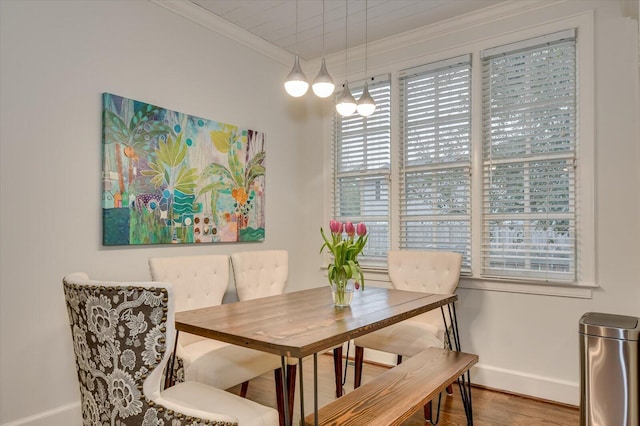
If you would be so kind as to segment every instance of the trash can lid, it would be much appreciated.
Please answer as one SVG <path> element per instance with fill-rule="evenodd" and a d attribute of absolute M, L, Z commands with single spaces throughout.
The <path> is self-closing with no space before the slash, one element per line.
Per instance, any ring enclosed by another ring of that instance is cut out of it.
<path fill-rule="evenodd" d="M 581 318 L 579 323 L 580 333 L 589 335 L 628 340 L 639 340 L 640 332 L 640 323 L 639 319 L 635 317 L 611 314 L 603 313 L 590 312 L 584 314 Z"/>

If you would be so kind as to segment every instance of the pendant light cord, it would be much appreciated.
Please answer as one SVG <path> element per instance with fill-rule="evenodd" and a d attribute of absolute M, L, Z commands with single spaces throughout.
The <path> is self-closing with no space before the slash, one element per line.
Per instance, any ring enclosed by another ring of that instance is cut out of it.
<path fill-rule="evenodd" d="M 365 0 L 365 82 L 367 78 L 368 62 L 368 0 Z"/>
<path fill-rule="evenodd" d="M 323 32 L 322 41 L 322 52 L 323 58 L 325 55 L 325 0 L 323 0 L 322 5 L 322 34 Z"/>
<path fill-rule="evenodd" d="M 345 78 L 348 82 L 348 28 L 348 0 L 345 0 L 346 9 L 345 24 Z"/>

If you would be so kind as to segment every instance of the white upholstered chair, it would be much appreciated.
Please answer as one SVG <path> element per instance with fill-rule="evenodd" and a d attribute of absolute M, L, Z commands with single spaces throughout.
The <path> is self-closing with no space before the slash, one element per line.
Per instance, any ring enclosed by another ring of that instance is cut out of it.
<path fill-rule="evenodd" d="M 241 252 L 235 253 L 231 255 L 234 279 L 239 300 L 246 300 L 282 294 L 287 283 L 288 277 L 288 252 L 284 250 L 257 250 L 259 251 Z M 342 396 L 342 383 L 341 379 L 342 373 L 341 363 L 342 357 L 342 345 L 333 348 L 334 358 L 334 366 L 336 377 L 336 397 Z M 288 366 L 288 376 L 291 380 L 288 385 L 290 393 L 289 402 L 291 412 L 293 403 L 292 392 L 295 387 L 296 361 L 290 358 Z"/>
<path fill-rule="evenodd" d="M 282 294 L 287 283 L 288 279 L 288 252 L 285 250 L 258 250 L 260 251 L 240 252 L 231 254 L 231 260 L 233 268 L 234 279 L 238 297 L 241 301 Z"/>
<path fill-rule="evenodd" d="M 288 277 L 288 252 L 284 250 L 261 250 L 257 251 L 232 253 L 231 257 L 235 286 L 239 301 L 248 300 L 282 294 L 287 283 Z M 288 359 L 287 372 L 288 401 L 290 416 L 293 412 L 296 372 L 297 366 L 295 360 Z M 279 407 L 285 405 L 281 394 L 277 395 Z M 241 394 L 247 393 L 247 383 L 242 383 Z M 282 380 L 280 369 L 276 376 L 276 380 Z"/>
<path fill-rule="evenodd" d="M 354 387 L 359 387 L 361 383 L 363 357 L 365 348 L 391 353 L 398 355 L 398 363 L 402 362 L 402 356 L 410 357 L 429 347 L 445 347 L 446 329 L 451 325 L 444 323 L 441 311 L 437 309 L 354 339 L 355 349 L 355 368 Z M 459 253 L 449 252 L 399 250 L 401 251 L 388 251 L 388 272 L 393 288 L 402 290 L 441 294 L 453 294 L 458 286 L 462 257 Z"/>
<path fill-rule="evenodd" d="M 160 282 L 109 282 L 89 280 L 86 274 L 77 273 L 66 276 L 62 281 L 70 323 L 79 381 L 83 422 L 85 426 L 104 424 L 155 425 L 162 424 L 175 426 L 196 425 L 224 425 L 263 426 L 278 425 L 278 412 L 272 409 L 222 390 L 192 381 L 185 381 L 161 392 L 162 375 L 171 355 L 175 334 L 172 284 Z"/>
<path fill-rule="evenodd" d="M 241 396 L 246 396 L 248 381 L 273 370 L 276 381 L 276 392 L 279 402 L 282 398 L 281 367 L 280 357 L 274 355 L 182 332 L 179 334 L 176 352 L 177 358 L 182 365 L 184 379 L 206 384 L 221 389 L 227 389 L 242 383 Z M 152 281 L 172 282 L 176 298 L 176 312 L 187 310 L 220 305 L 230 279 L 229 255 L 200 255 L 196 256 L 158 257 L 149 259 Z M 284 416 L 283 405 L 279 404 L 280 415 Z"/>

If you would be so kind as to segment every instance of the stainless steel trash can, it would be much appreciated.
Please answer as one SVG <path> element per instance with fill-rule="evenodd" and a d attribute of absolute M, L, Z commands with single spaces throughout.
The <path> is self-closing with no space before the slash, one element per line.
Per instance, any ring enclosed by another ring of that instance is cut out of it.
<path fill-rule="evenodd" d="M 634 317 L 591 312 L 583 315 L 579 321 L 581 376 L 581 426 L 640 426 L 639 389 L 640 376 L 639 353 L 640 320 Z"/>

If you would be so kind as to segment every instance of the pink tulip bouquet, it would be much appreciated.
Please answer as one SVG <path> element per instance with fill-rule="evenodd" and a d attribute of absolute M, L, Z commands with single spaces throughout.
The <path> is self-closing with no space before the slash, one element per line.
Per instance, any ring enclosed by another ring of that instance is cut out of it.
<path fill-rule="evenodd" d="M 356 225 L 350 222 L 343 223 L 331 219 L 329 226 L 331 232 L 330 239 L 326 236 L 324 231 L 321 227 L 321 234 L 325 243 L 321 246 L 320 253 L 326 248 L 330 250 L 334 258 L 333 262 L 328 265 L 328 278 L 331 285 L 335 287 L 337 293 L 336 296 L 339 300 L 341 292 L 343 299 L 348 280 L 354 279 L 356 290 L 361 286 L 364 290 L 364 275 L 358 262 L 357 257 L 363 250 L 368 240 L 367 230 L 364 223 L 360 223 Z M 336 304 L 339 304 L 337 299 Z"/>

